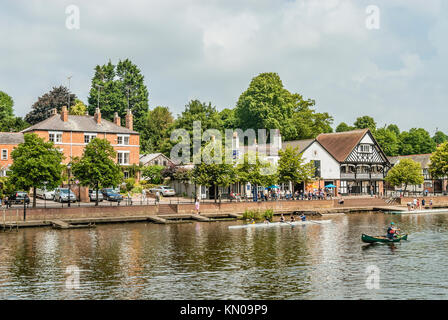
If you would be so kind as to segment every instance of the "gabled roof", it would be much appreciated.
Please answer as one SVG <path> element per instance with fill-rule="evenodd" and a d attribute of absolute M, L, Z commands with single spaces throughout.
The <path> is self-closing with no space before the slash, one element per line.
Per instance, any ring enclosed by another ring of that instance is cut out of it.
<path fill-rule="evenodd" d="M 359 129 L 361 130 L 356 130 L 344 132 L 320 134 L 316 139 L 337 161 L 342 162 L 349 156 L 352 151 L 359 143 L 365 135 L 370 129 Z"/>
<path fill-rule="evenodd" d="M 0 132 L 0 145 L 17 145 L 24 142 L 24 138 L 23 133 L 19 132 L 18 133 L 8 132 Z"/>
<path fill-rule="evenodd" d="M 69 131 L 82 132 L 105 133 L 132 134 L 140 134 L 137 132 L 129 129 L 125 127 L 119 126 L 108 120 L 102 119 L 100 124 L 97 124 L 93 116 L 89 116 L 85 115 L 81 116 L 75 115 L 68 115 L 68 121 L 64 122 L 61 118 L 60 114 L 56 114 L 22 131 L 23 133 L 27 132 L 44 130 L 42 131 Z"/>
<path fill-rule="evenodd" d="M 429 168 L 431 154 L 419 154 L 415 155 L 408 155 L 400 156 L 388 157 L 389 162 L 394 165 L 400 160 L 405 159 L 410 159 L 417 162 L 421 164 L 422 168 Z"/>
<path fill-rule="evenodd" d="M 282 144 L 282 150 L 284 150 L 289 146 L 293 148 L 299 147 L 298 148 L 299 153 L 301 153 L 307 149 L 315 140 L 316 139 L 304 139 L 306 140 L 302 140 L 284 141 Z"/>
<path fill-rule="evenodd" d="M 173 163 L 175 162 L 169 158 L 162 153 L 150 153 L 152 154 L 140 155 L 140 163 L 142 163 L 144 165 L 158 157 L 161 156 L 167 160 Z"/>

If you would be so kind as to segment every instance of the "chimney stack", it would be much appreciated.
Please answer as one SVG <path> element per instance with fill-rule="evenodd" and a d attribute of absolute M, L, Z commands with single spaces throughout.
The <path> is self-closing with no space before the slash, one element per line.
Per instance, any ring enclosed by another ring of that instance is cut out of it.
<path fill-rule="evenodd" d="M 95 121 L 97 124 L 101 124 L 101 113 L 99 108 L 96 108 L 94 116 Z"/>
<path fill-rule="evenodd" d="M 114 115 L 114 124 L 118 125 L 116 126 L 121 126 L 121 118 L 119 117 L 117 112 L 115 112 Z"/>
<path fill-rule="evenodd" d="M 56 108 L 52 108 L 54 109 L 51 109 L 50 114 L 51 116 L 59 114 L 58 113 Z"/>
<path fill-rule="evenodd" d="M 67 106 L 63 106 L 61 112 L 61 117 L 62 121 L 67 122 L 68 120 L 68 111 Z"/>
<path fill-rule="evenodd" d="M 128 130 L 133 130 L 133 117 L 132 112 L 129 108 L 127 111 L 127 113 L 125 119 L 126 128 L 130 129 Z"/>

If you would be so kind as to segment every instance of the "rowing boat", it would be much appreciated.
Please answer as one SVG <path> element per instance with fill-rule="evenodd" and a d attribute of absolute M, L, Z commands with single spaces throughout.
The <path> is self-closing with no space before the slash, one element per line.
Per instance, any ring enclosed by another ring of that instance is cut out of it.
<path fill-rule="evenodd" d="M 424 210 L 414 210 L 410 211 L 406 210 L 400 211 L 385 211 L 385 213 L 390 214 L 429 214 L 444 213 L 448 213 L 448 209 L 428 209 Z"/>
<path fill-rule="evenodd" d="M 331 223 L 331 220 L 327 220 L 315 221 L 308 220 L 310 221 L 304 221 L 284 222 L 260 223 L 248 224 L 229 226 L 229 229 L 254 228 L 263 227 L 273 227 L 294 226 L 299 225 L 320 224 L 326 224 Z"/>
<path fill-rule="evenodd" d="M 407 240 L 408 235 L 400 235 L 393 239 L 390 239 L 384 236 L 371 236 L 364 234 L 362 234 L 361 240 L 366 243 L 373 243 L 377 242 L 386 243 L 399 242 L 402 240 Z"/>

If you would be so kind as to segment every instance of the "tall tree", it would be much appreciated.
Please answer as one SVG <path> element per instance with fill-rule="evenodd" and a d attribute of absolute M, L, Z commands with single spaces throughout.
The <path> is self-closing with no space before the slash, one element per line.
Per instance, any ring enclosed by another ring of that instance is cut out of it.
<path fill-rule="evenodd" d="M 336 132 L 344 132 L 354 130 L 355 128 L 346 124 L 345 122 L 341 122 L 336 128 Z"/>
<path fill-rule="evenodd" d="M 77 157 L 73 160 L 72 170 L 75 177 L 80 181 L 81 185 L 87 186 L 93 188 L 96 192 L 96 207 L 98 204 L 98 190 L 104 187 L 117 186 L 122 181 L 123 175 L 120 165 L 116 163 L 116 152 L 109 142 L 105 139 L 94 138 L 86 147 L 81 158 Z"/>
<path fill-rule="evenodd" d="M 50 109 L 56 108 L 59 112 L 62 108 L 62 106 L 68 106 L 69 94 L 70 96 L 70 106 L 74 105 L 77 98 L 75 94 L 69 93 L 69 90 L 63 86 L 59 87 L 55 87 L 49 92 L 38 98 L 38 100 L 33 104 L 32 109 L 25 117 L 25 121 L 32 125 L 33 125 L 46 119 L 50 116 Z"/>
<path fill-rule="evenodd" d="M 0 91 L 0 121 L 4 120 L 5 119 L 12 118 L 14 117 L 13 108 L 14 103 L 12 98 L 9 95 L 2 91 Z"/>
<path fill-rule="evenodd" d="M 448 141 L 448 136 L 446 135 L 441 131 L 437 131 L 433 137 L 432 138 L 434 142 L 438 145 L 442 144 L 443 143 Z"/>
<path fill-rule="evenodd" d="M 394 131 L 389 130 L 386 128 L 379 128 L 381 129 L 377 129 L 374 133 L 374 136 L 377 141 L 387 156 L 396 156 L 398 155 L 399 147 L 399 143 L 398 138 Z"/>
<path fill-rule="evenodd" d="M 376 130 L 376 123 L 374 119 L 372 117 L 368 116 L 361 116 L 363 117 L 358 117 L 354 123 L 354 127 L 357 129 L 366 129 L 366 128 L 370 129 L 371 132 L 375 132 Z"/>
<path fill-rule="evenodd" d="M 248 89 L 240 95 L 235 110 L 235 115 L 238 127 L 244 130 L 249 129 L 279 129 L 284 139 L 287 140 L 311 138 L 322 132 L 332 132 L 331 125 L 333 119 L 326 113 L 320 114 L 315 112 L 312 108 L 315 104 L 314 100 L 304 100 L 300 94 L 293 94 L 283 87 L 283 83 L 277 73 L 263 73 L 252 79 Z"/>
<path fill-rule="evenodd" d="M 424 180 L 420 163 L 416 162 L 411 159 L 402 159 L 393 167 L 389 170 L 385 180 L 388 183 L 392 186 L 400 186 L 405 185 L 403 192 L 406 192 L 408 185 L 414 185 L 423 184 Z"/>
<path fill-rule="evenodd" d="M 401 155 L 422 154 L 426 154 L 434 152 L 436 149 L 436 144 L 429 134 L 425 129 L 421 128 L 412 128 L 408 132 L 404 131 L 400 133 L 399 140 L 399 152 Z"/>
<path fill-rule="evenodd" d="M 173 123 L 174 119 L 168 107 L 159 106 L 149 111 L 146 117 L 146 122 L 143 130 L 141 133 L 141 148 L 142 152 L 160 152 L 161 147 L 165 139 L 169 138 L 168 130 Z"/>
<path fill-rule="evenodd" d="M 13 163 L 10 168 L 11 172 L 10 177 L 12 183 L 18 187 L 26 191 L 33 187 L 33 207 L 36 207 L 36 189 L 41 188 L 45 186 L 50 189 L 55 188 L 61 183 L 62 177 L 62 165 L 63 155 L 59 150 L 55 148 L 52 142 L 46 142 L 35 134 L 25 134 L 23 143 L 19 144 L 11 153 Z"/>
<path fill-rule="evenodd" d="M 98 98 L 102 116 L 104 118 L 112 121 L 116 111 L 123 121 L 124 121 L 128 105 L 134 116 L 134 130 L 142 132 L 145 126 L 145 121 L 148 110 L 148 90 L 144 82 L 144 78 L 139 68 L 128 59 L 124 60 L 120 60 L 116 66 L 110 61 L 106 64 L 102 66 L 98 65 L 95 68 L 95 73 L 92 82 L 90 92 L 88 99 L 88 109 L 90 114 L 93 114 L 98 105 Z"/>

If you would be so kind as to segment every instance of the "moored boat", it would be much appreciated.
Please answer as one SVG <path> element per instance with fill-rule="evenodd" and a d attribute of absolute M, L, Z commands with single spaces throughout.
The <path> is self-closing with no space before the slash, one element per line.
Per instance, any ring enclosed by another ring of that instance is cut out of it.
<path fill-rule="evenodd" d="M 362 234 L 361 240 L 366 243 L 373 243 L 377 242 L 386 243 L 399 242 L 402 240 L 407 240 L 408 235 L 407 234 L 403 235 L 400 235 L 393 239 L 390 239 L 384 236 L 371 236 L 364 234 Z"/>

